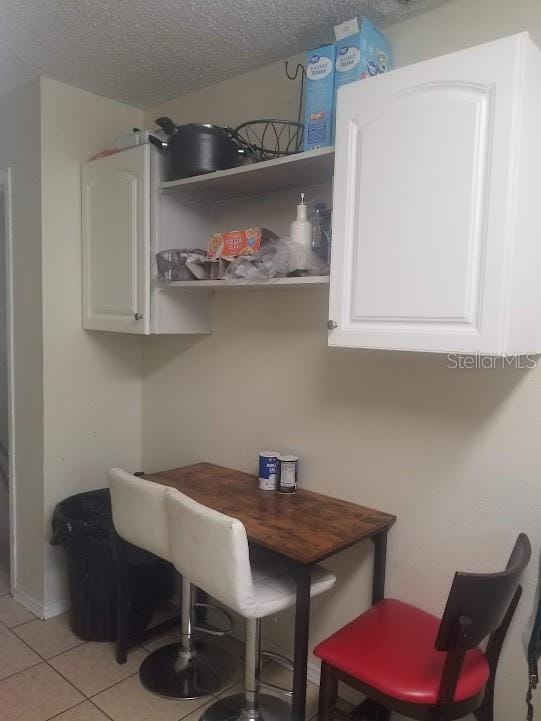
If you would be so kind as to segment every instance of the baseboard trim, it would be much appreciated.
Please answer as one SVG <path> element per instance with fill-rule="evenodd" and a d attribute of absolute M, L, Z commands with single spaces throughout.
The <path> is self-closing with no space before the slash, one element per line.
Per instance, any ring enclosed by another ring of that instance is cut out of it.
<path fill-rule="evenodd" d="M 15 600 L 35 615 L 44 620 L 44 609 L 43 604 L 39 602 L 35 599 L 25 592 L 18 588 L 15 588 L 13 596 Z"/>
<path fill-rule="evenodd" d="M 43 610 L 43 618 L 46 620 L 60 615 L 64 613 L 69 610 L 70 604 L 68 600 L 64 600 L 45 606 Z"/>
<path fill-rule="evenodd" d="M 38 601 L 21 589 L 16 588 L 13 595 L 14 599 L 39 618 L 43 620 L 46 620 L 62 614 L 68 610 L 70 605 L 68 600 L 63 600 L 52 604 L 46 605 Z"/>

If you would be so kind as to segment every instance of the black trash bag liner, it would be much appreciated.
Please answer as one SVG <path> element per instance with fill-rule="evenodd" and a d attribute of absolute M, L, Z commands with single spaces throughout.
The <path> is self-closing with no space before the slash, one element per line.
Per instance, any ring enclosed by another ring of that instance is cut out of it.
<path fill-rule="evenodd" d="M 107 541 L 111 546 L 114 554 L 114 545 L 112 541 L 113 525 L 110 492 L 108 488 L 85 492 L 69 497 L 57 505 L 54 511 L 52 521 L 53 535 L 50 541 L 50 545 L 61 545 L 66 546 L 90 539 Z M 133 545 L 127 543 L 127 555 L 129 563 L 156 563 L 158 560 L 156 556 Z"/>
<path fill-rule="evenodd" d="M 64 545 L 75 540 L 83 538 L 108 539 L 113 527 L 111 502 L 109 489 L 100 489 L 71 496 L 57 505 L 54 512 L 52 521 L 53 535 L 50 541 L 51 545 Z"/>
<path fill-rule="evenodd" d="M 116 561 L 114 553 L 112 511 L 109 489 L 101 489 L 75 495 L 66 499 L 57 505 L 52 518 L 53 534 L 50 544 L 64 546 L 67 553 L 68 582 L 70 593 L 70 618 L 72 631 L 82 639 L 96 641 L 113 641 L 116 637 Z M 128 625 L 131 634 L 141 633 L 151 620 L 157 601 L 170 599 L 174 591 L 174 579 L 171 565 L 142 549 L 127 543 L 128 579 Z"/>

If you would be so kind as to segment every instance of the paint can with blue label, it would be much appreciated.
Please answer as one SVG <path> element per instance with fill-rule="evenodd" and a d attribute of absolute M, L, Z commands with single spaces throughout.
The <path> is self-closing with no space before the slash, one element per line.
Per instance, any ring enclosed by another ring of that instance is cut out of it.
<path fill-rule="evenodd" d="M 278 459 L 279 453 L 272 451 L 264 451 L 259 453 L 259 489 L 264 490 L 275 491 L 277 488 L 278 472 Z"/>

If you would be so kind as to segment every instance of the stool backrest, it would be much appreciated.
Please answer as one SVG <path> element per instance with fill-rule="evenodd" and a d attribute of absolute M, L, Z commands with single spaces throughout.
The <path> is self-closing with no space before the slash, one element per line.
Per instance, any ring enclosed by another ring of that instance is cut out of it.
<path fill-rule="evenodd" d="M 112 468 L 107 471 L 111 496 L 113 523 L 116 531 L 122 539 L 152 553 L 165 560 L 170 561 L 169 548 L 169 539 L 165 501 L 167 487 L 130 474 L 120 468 Z"/>
<path fill-rule="evenodd" d="M 166 505 L 169 525 L 170 553 L 174 565 L 181 575 L 200 588 L 245 617 L 250 617 L 255 604 L 253 585 L 247 536 L 244 526 L 240 520 L 228 516 L 202 505 L 175 489 L 169 488 L 166 495 Z"/>
<path fill-rule="evenodd" d="M 436 649 L 440 651 L 451 651 L 458 645 L 462 650 L 477 647 L 481 641 L 500 627 L 518 589 L 520 578 L 531 556 L 531 547 L 527 534 L 519 534 L 505 570 L 498 573 L 478 574 L 458 572 L 455 574 L 436 640 Z M 461 619 L 465 619 L 467 624 L 467 633 L 461 640 L 457 640 L 457 630 Z"/>

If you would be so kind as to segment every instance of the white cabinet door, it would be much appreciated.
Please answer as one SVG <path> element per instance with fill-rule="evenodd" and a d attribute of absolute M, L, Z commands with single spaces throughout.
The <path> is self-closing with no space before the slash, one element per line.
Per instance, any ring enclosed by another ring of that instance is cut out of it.
<path fill-rule="evenodd" d="M 149 332 L 150 292 L 150 179 L 149 146 L 141 146 L 86 164 L 82 170 L 83 274 L 83 325 L 85 329 L 114 331 L 143 334 Z"/>
<path fill-rule="evenodd" d="M 415 65 L 343 87 L 338 98 L 329 328 L 329 345 L 448 352 L 499 352 L 505 330 L 503 274 L 508 213 L 516 139 L 515 131 L 519 77 L 517 70 L 523 36 L 517 36 Z"/>

